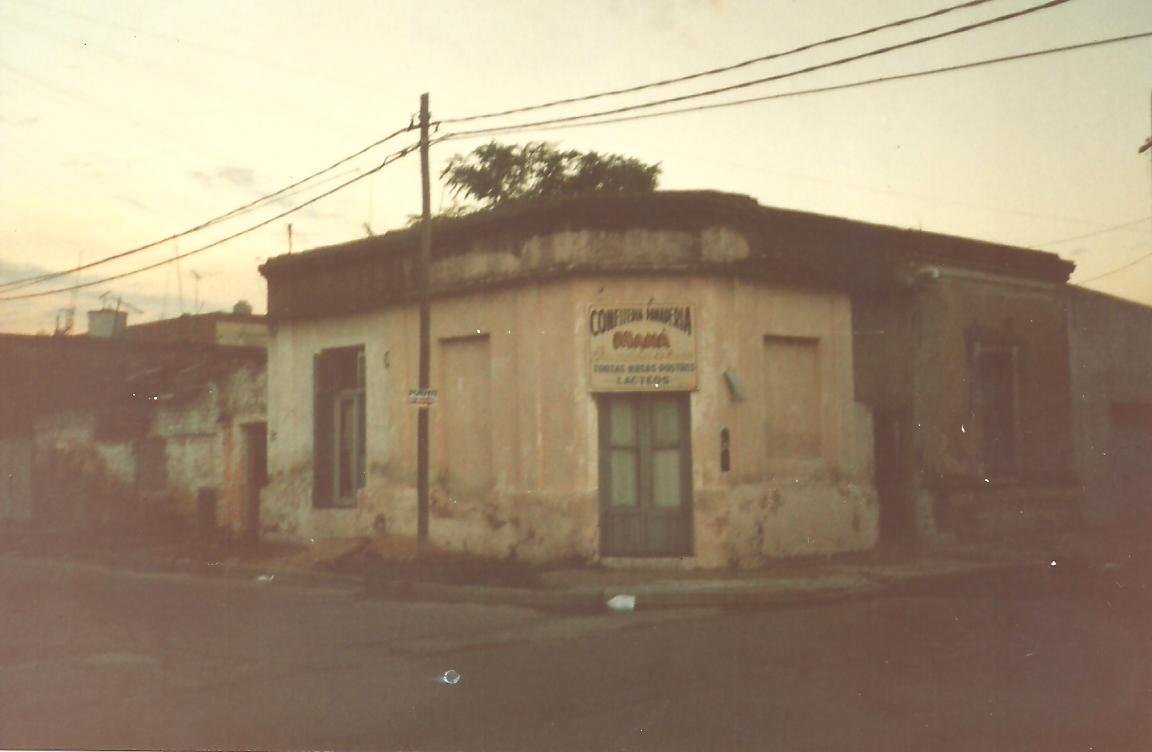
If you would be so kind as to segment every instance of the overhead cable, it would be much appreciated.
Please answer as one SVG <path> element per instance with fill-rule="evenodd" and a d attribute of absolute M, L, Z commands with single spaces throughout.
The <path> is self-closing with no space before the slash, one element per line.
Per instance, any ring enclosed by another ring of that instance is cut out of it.
<path fill-rule="evenodd" d="M 6 302 L 47 296 L 100 285 L 113 281 L 136 275 L 192 256 L 254 231 L 314 203 L 378 172 L 393 162 L 397 161 L 418 148 L 418 144 L 413 144 L 388 156 L 378 165 L 356 176 L 325 192 L 274 216 L 225 237 L 199 247 L 129 271 L 103 277 L 99 279 L 46 291 L 0 297 L 0 302 Z"/>
<path fill-rule="evenodd" d="M 1147 216 L 1142 218 L 1111 226 L 1087 233 L 1069 237 L 1065 237 L 1040 243 L 1032 244 L 1032 247 L 1041 247 L 1061 244 L 1084 239 L 1094 237 L 1141 224 L 1152 220 L 1152 216 Z"/>
<path fill-rule="evenodd" d="M 243 205 L 184 230 L 140 246 L 104 257 L 66 270 L 0 283 L 0 290 L 14 290 L 89 269 L 142 252 L 217 224 L 250 210 L 273 199 L 281 197 L 308 182 L 378 147 L 396 137 L 410 130 L 412 126 L 405 126 L 370 144 L 355 152 L 276 191 L 262 196 Z"/>
<path fill-rule="evenodd" d="M 651 108 L 750 87 L 838 66 L 963 33 L 1052 8 L 1066 3 L 1072 0 L 1049 0 L 1047 2 L 1011 13 L 925 36 L 791 71 L 692 93 L 594 112 L 531 122 L 456 132 L 450 135 L 460 137 L 515 130 L 520 130 L 555 124 L 574 122 Z M 437 126 L 446 121 L 436 121 Z"/>
<path fill-rule="evenodd" d="M 1099 280 L 1125 270 L 1142 262 L 1152 257 L 1152 252 L 1149 252 L 1131 261 L 1113 269 L 1085 280 L 1076 281 L 1075 284 L 1080 285 L 1085 285 Z"/>
<path fill-rule="evenodd" d="M 526 112 L 636 92 L 720 74 L 821 47 L 905 25 L 988 3 L 993 0 L 970 0 L 965 2 L 920 15 L 914 16 L 807 44 L 784 51 L 764 55 L 727 65 L 680 76 L 627 87 L 518 107 L 495 112 L 439 120 L 445 124 L 454 124 Z"/>
<path fill-rule="evenodd" d="M 728 101 L 654 112 L 570 123 L 559 123 L 544 125 L 527 124 L 518 126 L 508 126 L 446 133 L 441 140 L 454 140 L 485 135 L 492 135 L 522 131 L 538 131 L 561 130 L 626 122 L 737 106 L 773 100 L 851 89 L 871 85 L 953 72 L 1100 46 L 1148 38 L 1152 36 L 1152 32 L 1143 32 L 1134 34 L 1051 48 L 901 74 L 878 77 L 851 82 Z"/>

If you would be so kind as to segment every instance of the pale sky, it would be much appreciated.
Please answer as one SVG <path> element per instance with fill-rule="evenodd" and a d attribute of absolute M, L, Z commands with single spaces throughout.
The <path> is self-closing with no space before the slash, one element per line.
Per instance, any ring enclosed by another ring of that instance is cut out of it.
<path fill-rule="evenodd" d="M 379 0 L 0 0 L 0 282 L 85 263 L 171 235 L 272 192 L 409 123 L 422 92 L 430 92 L 434 119 L 484 113 L 677 76 L 744 60 L 955 4 L 957 0 L 621 0 L 398 3 Z M 1152 39 L 1145 39 L 958 72 L 709 111 L 586 128 L 501 135 L 501 141 L 547 140 L 566 148 L 616 152 L 663 165 L 662 188 L 721 190 L 752 195 L 759 203 L 1050 250 L 1076 262 L 1074 281 L 1090 279 L 1152 252 L 1152 160 L 1135 152 L 1152 132 Z M 0 331 L 52 331 L 56 310 L 75 304 L 79 323 L 105 292 L 142 311 L 132 321 L 226 308 L 244 298 L 262 313 L 267 295 L 256 265 L 287 250 L 287 222 L 292 222 L 296 251 L 398 227 L 420 210 L 419 165 L 415 154 L 288 218 L 180 262 L 78 292 L 0 303 Z M 891 75 L 1152 30 L 1152 3 L 1147 0 L 1073 0 L 1060 6 L 972 32 L 822 71 L 700 100 L 701 104 Z M 781 73 L 1037 5 L 1041 0 L 994 0 L 984 5 L 885 32 L 680 85 L 484 123 L 505 124 L 625 105 Z M 337 179 L 180 240 L 83 273 L 81 283 L 154 263 L 255 224 L 378 163 L 386 154 L 415 140 L 407 134 L 331 173 Z M 1152 258 L 1087 286 L 1152 305 Z M 483 143 L 488 137 L 437 144 L 431 152 L 434 171 L 451 155 Z M 0 297 L 67 286 L 76 276 L 0 293 Z M 434 182 L 433 209 L 450 204 L 450 195 Z"/>

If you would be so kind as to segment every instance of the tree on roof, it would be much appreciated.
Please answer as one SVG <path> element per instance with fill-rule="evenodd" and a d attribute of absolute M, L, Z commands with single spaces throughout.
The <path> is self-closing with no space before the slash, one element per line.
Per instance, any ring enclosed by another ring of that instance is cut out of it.
<path fill-rule="evenodd" d="M 466 155 L 457 154 L 449 160 L 441 175 L 456 198 L 463 197 L 480 202 L 483 208 L 491 208 L 512 200 L 603 192 L 624 193 L 641 193 L 655 191 L 661 168 L 659 164 L 648 164 L 637 159 L 614 154 L 601 154 L 595 151 L 559 150 L 552 144 L 541 142 L 506 145 L 493 141 L 478 147 Z"/>

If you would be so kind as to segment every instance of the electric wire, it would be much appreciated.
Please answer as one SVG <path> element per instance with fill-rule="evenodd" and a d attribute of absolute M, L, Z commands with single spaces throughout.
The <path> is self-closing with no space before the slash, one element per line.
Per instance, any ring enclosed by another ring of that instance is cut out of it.
<path fill-rule="evenodd" d="M 47 273 L 31 277 L 0 283 L 0 290 L 10 290 L 19 289 L 95 267 L 148 250 L 173 240 L 213 226 L 282 196 L 308 182 L 380 146 L 413 128 L 409 125 L 399 129 L 347 156 L 284 187 L 189 228 L 152 242 L 110 255 L 67 270 Z M 359 177 L 365 177 L 368 173 L 364 173 Z"/>
<path fill-rule="evenodd" d="M 1142 218 L 1104 228 L 1091 232 L 1069 237 L 1065 237 L 1055 240 L 1032 244 L 1032 247 L 1041 247 L 1061 244 L 1094 237 L 1130 227 L 1142 224 L 1152 219 L 1152 215 Z"/>
<path fill-rule="evenodd" d="M 1130 268 L 1152 257 L 1152 251 L 1151 251 L 1133 260 L 1111 270 L 1094 276 L 1084 280 L 1075 281 L 1076 285 L 1085 285 L 1094 282 Z"/>
<path fill-rule="evenodd" d="M 764 55 L 730 64 L 676 77 L 659 80 L 633 86 L 555 100 L 493 112 L 468 116 L 442 119 L 440 123 L 453 124 L 521 113 L 642 91 L 724 73 L 806 51 L 947 14 L 955 11 L 972 8 L 993 1 L 989 0 L 970 0 L 965 2 L 920 15 L 910 17 L 810 43 L 784 51 Z"/>
<path fill-rule="evenodd" d="M 148 265 L 124 272 L 77 284 L 45 291 L 0 297 L 0 302 L 7 302 L 47 296 L 100 285 L 135 275 L 170 264 L 200 253 L 252 232 L 308 206 L 380 171 L 385 167 L 397 161 L 418 148 L 418 144 L 412 144 L 387 156 L 380 164 L 344 182 L 329 190 L 265 220 L 212 242 Z"/>
<path fill-rule="evenodd" d="M 655 112 L 571 123 L 560 123 L 536 126 L 530 125 L 495 127 L 471 131 L 449 132 L 443 136 L 443 140 L 455 140 L 480 136 L 513 133 L 523 131 L 539 131 L 562 130 L 642 120 L 659 117 L 718 109 L 780 99 L 845 90 L 871 85 L 953 72 L 1106 45 L 1142 39 L 1152 37 L 1152 31 L 1103 39 L 953 65 L 900 74 L 870 78 L 846 83 L 778 93 L 716 103 L 712 103 Z"/>
<path fill-rule="evenodd" d="M 868 51 L 786 72 L 687 94 L 594 112 L 498 127 L 494 127 L 455 132 L 453 136 L 462 137 L 573 122 L 672 104 L 759 85 L 854 62 L 974 30 L 1053 8 L 1067 3 L 1072 0 L 1049 0 L 1038 5 L 929 35 L 874 49 Z M 444 121 L 436 121 L 438 127 Z"/>

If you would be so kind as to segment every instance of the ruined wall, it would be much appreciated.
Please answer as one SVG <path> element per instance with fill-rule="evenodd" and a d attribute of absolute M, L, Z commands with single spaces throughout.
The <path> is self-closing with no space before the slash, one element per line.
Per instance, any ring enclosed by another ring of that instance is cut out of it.
<path fill-rule="evenodd" d="M 33 507 L 31 486 L 33 447 L 30 438 L 22 436 L 0 436 L 0 526 L 6 522 L 26 523 L 31 520 Z"/>
<path fill-rule="evenodd" d="M 1000 280 L 946 270 L 941 278 L 920 287 L 918 296 L 914 349 L 913 441 L 920 486 L 934 497 L 932 513 L 938 529 L 962 531 L 1004 527 L 1009 520 L 1017 527 L 1031 519 L 1038 524 L 1059 523 L 1075 513 L 1078 499 L 1075 479 L 1066 321 L 1060 287 Z M 1012 470 L 995 475 L 988 470 L 983 455 L 988 428 L 980 422 L 975 346 L 983 343 L 1016 347 L 1015 426 L 1016 461 Z"/>
<path fill-rule="evenodd" d="M 17 463 L 8 474 L 13 488 L 25 488 L 31 520 L 53 527 L 110 527 L 157 532 L 163 527 L 187 530 L 196 524 L 196 494 L 201 487 L 214 489 L 221 501 L 216 523 L 233 530 L 237 524 L 232 477 L 228 469 L 245 463 L 233 440 L 240 421 L 263 420 L 264 366 L 260 350 L 131 340 L 0 335 L 0 358 L 8 367 L 0 371 L 0 414 L 5 434 L 25 444 L 14 460 L 6 449 L 4 462 Z"/>
<path fill-rule="evenodd" d="M 195 528 L 211 520 L 213 526 L 231 533 L 243 533 L 245 521 L 246 470 L 247 464 L 242 429 L 245 423 L 264 420 L 265 406 L 266 374 L 261 366 L 247 365 L 231 369 L 194 388 L 180 398 L 158 404 L 146 436 L 164 441 L 165 489 L 153 502 L 162 504 L 184 527 Z M 214 514 L 207 515 L 198 506 L 202 490 L 210 491 L 215 500 Z"/>
<path fill-rule="evenodd" d="M 55 413 L 37 416 L 35 421 L 32 460 L 32 485 L 34 496 L 33 520 L 56 526 L 98 528 L 131 523 L 137 508 L 133 484 L 135 466 L 132 441 L 117 437 L 98 437 L 99 425 L 96 410 L 62 410 Z"/>
<path fill-rule="evenodd" d="M 632 275 L 535 282 L 437 298 L 432 311 L 432 381 L 444 400 L 431 410 L 431 539 L 441 546 L 486 555 L 541 560 L 598 557 L 599 494 L 596 398 L 589 391 L 585 313 L 589 304 L 661 302 L 692 303 L 699 319 L 698 349 L 699 389 L 691 397 L 696 554 L 692 563 L 705 566 L 753 563 L 772 556 L 867 548 L 876 540 L 876 511 L 859 424 L 868 418 L 852 400 L 851 312 L 846 296 L 700 276 Z M 269 353 L 269 484 L 261 511 L 267 533 L 294 540 L 389 533 L 415 535 L 415 409 L 405 403 L 407 389 L 417 386 L 418 320 L 415 306 L 394 305 L 374 313 L 281 323 L 274 327 Z M 312 360 L 322 349 L 360 345 L 366 349 L 367 480 L 352 509 L 317 509 L 312 506 L 313 401 Z M 768 439 L 763 393 L 750 385 L 748 402 L 734 403 L 722 374 L 729 367 L 751 383 L 762 369 L 766 336 L 814 339 L 819 349 L 819 440 L 814 457 L 778 457 Z M 704 257 L 732 259 L 748 252 L 741 234 L 720 230 L 691 234 L 574 232 L 531 241 L 532 253 L 554 259 L 604 259 L 634 247 L 652 254 L 702 243 Z M 487 358 L 488 425 L 477 424 L 468 438 L 450 434 L 444 414 L 455 390 L 474 389 L 443 368 L 446 349 L 451 363 Z M 500 268 L 500 249 L 488 257 L 456 256 L 434 267 L 434 280 L 459 280 Z M 487 467 L 479 488 L 455 481 L 452 453 L 466 452 L 472 444 Z M 722 474 L 717 467 L 721 427 L 733 432 L 733 471 Z"/>

